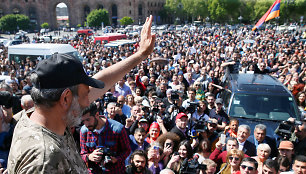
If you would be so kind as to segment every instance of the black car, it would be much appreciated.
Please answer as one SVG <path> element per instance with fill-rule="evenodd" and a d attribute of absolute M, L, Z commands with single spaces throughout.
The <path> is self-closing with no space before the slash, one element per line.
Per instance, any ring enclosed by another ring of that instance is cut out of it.
<path fill-rule="evenodd" d="M 252 131 L 256 125 L 261 123 L 267 125 L 267 134 L 276 137 L 276 135 L 274 132 L 278 126 L 281 122 L 286 120 L 290 117 L 300 119 L 300 114 L 296 102 L 290 91 L 275 78 L 271 76 L 267 75 L 257 74 L 229 74 L 222 86 L 226 89 L 221 92 L 220 96 L 224 102 L 225 109 L 230 117 L 238 118 L 240 122 L 239 124 L 246 124 L 250 126 Z"/>

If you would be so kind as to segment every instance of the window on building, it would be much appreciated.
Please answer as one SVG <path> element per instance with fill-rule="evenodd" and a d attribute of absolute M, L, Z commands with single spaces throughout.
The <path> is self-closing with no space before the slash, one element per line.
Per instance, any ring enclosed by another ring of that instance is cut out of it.
<path fill-rule="evenodd" d="M 138 7 L 138 15 L 141 16 L 143 15 L 142 9 L 143 11 L 142 4 L 139 4 Z"/>

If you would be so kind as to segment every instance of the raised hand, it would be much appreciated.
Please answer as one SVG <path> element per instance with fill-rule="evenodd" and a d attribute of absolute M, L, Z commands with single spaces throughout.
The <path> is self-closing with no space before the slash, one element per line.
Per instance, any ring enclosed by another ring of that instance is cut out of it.
<path fill-rule="evenodd" d="M 146 55 L 146 56 L 151 54 L 154 48 L 155 41 L 156 37 L 154 33 L 153 35 L 151 32 L 151 27 L 153 19 L 153 17 L 151 14 L 149 18 L 148 16 L 146 19 L 145 25 L 144 23 L 141 33 L 140 47 L 139 50 L 142 55 Z"/>

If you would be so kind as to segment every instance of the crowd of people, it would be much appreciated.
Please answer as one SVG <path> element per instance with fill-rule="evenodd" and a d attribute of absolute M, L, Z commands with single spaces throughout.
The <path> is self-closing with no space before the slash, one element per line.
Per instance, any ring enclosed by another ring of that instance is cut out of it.
<path fill-rule="evenodd" d="M 275 137 L 266 135 L 266 127 L 270 125 L 258 124 L 253 131 L 248 124 L 239 124 L 239 120 L 233 118 L 224 111 L 224 101 L 217 97 L 222 90 L 223 77 L 230 73 L 268 74 L 275 77 L 291 91 L 301 111 L 306 111 L 306 68 L 305 64 L 306 46 L 303 41 L 306 37 L 305 31 L 283 32 L 278 32 L 272 29 L 260 30 L 253 32 L 244 27 L 234 30 L 223 28 L 206 28 L 199 30 L 168 31 L 156 34 L 155 46 L 152 54 L 130 71 L 102 96 L 96 96 L 96 100 L 82 112 L 82 124 L 70 128 L 80 154 L 87 168 L 89 173 L 194 173 L 256 173 L 293 173 L 306 174 L 306 117 L 301 117 L 302 124 L 295 127 L 293 134 L 296 138 L 295 142 L 286 140 L 277 142 Z M 30 74 L 36 67 L 40 60 L 27 59 L 18 64 L 8 59 L 6 48 L 2 47 L 0 58 L 1 62 L 1 74 L 11 76 L 1 83 L 0 102 L 1 106 L 0 133 L 0 150 L 1 166 L 5 169 L 16 123 L 21 119 L 22 115 L 29 112 L 34 105 L 31 95 L 33 84 L 30 79 Z M 87 76 L 94 77 L 100 72 L 115 64 L 123 61 L 137 52 L 140 46 L 140 37 L 133 37 L 137 44 L 114 47 L 104 47 L 104 44 L 95 44 L 92 39 L 85 36 L 79 36 L 64 40 L 53 40 L 54 43 L 64 43 L 71 44 L 84 58 L 82 64 Z M 6 102 L 8 97 L 11 102 Z"/>

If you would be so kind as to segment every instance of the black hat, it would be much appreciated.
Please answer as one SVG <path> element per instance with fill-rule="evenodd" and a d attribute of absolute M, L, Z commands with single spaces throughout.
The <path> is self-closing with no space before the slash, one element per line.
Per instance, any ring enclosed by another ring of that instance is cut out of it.
<path fill-rule="evenodd" d="M 37 65 L 35 72 L 38 76 L 39 82 L 37 88 L 44 89 L 64 88 L 80 84 L 85 84 L 92 87 L 99 88 L 103 88 L 104 84 L 102 81 L 89 77 L 86 73 L 80 61 L 75 57 L 71 55 L 66 54 L 62 54 L 54 53 L 50 58 L 40 61 Z"/>

